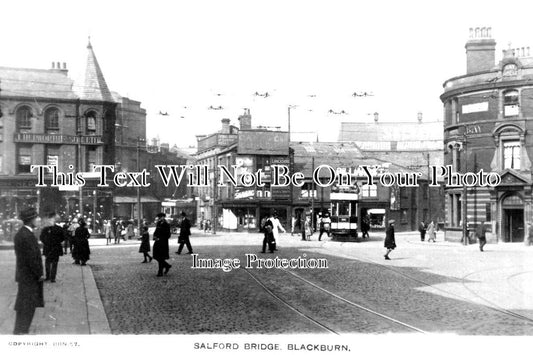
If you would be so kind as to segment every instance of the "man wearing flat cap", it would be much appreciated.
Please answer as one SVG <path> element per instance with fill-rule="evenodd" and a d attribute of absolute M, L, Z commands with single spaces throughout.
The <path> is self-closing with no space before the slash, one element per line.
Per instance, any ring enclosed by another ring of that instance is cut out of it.
<path fill-rule="evenodd" d="M 35 311 L 35 307 L 44 307 L 43 288 L 43 268 L 41 254 L 38 243 L 33 231 L 36 226 L 37 212 L 35 208 L 27 208 L 20 212 L 20 218 L 24 224 L 17 233 L 14 238 L 14 248 L 16 256 L 16 281 L 18 284 L 18 291 L 15 304 L 16 317 L 15 321 L 14 334 L 28 334 Z"/>

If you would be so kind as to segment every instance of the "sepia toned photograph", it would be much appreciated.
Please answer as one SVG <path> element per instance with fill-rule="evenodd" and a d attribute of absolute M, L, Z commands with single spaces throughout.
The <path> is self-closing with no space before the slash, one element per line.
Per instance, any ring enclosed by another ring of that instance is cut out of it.
<path fill-rule="evenodd" d="M 528 347 L 533 331 L 533 26 L 530 16 L 533 6 L 522 0 L 506 4 L 494 1 L 302 1 L 210 0 L 188 1 L 27 1 L 0 3 L 0 342 L 2 354 L 54 353 L 89 354 L 107 351 L 214 353 L 348 353 L 371 354 L 476 351 L 490 354 Z"/>

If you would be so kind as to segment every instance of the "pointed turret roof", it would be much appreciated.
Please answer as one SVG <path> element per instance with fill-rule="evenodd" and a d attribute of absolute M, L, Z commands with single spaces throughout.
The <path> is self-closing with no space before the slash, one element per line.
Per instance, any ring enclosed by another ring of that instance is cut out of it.
<path fill-rule="evenodd" d="M 88 52 L 85 74 L 81 81 L 77 83 L 76 91 L 80 99 L 87 100 L 93 100 L 110 102 L 114 102 L 113 97 L 107 85 L 103 74 L 95 55 L 89 37 L 89 41 L 87 46 Z"/>

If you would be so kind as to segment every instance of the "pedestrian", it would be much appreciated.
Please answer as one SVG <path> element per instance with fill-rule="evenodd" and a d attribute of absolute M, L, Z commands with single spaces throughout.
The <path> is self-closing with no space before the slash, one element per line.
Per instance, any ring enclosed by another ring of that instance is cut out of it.
<path fill-rule="evenodd" d="M 476 236 L 479 241 L 479 248 L 482 253 L 484 251 L 483 248 L 485 246 L 486 242 L 486 227 L 482 221 L 477 227 L 475 233 Z"/>
<path fill-rule="evenodd" d="M 143 263 L 151 262 L 153 258 L 149 255 L 150 249 L 150 244 L 148 228 L 147 226 L 142 226 L 141 244 L 139 249 L 139 253 L 143 253 L 144 259 Z"/>
<path fill-rule="evenodd" d="M 312 227 L 311 216 L 309 213 L 306 217 L 304 224 L 304 229 L 303 231 L 304 235 L 304 239 L 302 240 L 310 240 L 311 237 L 313 233 Z"/>
<path fill-rule="evenodd" d="M 188 254 L 193 254 L 192 245 L 191 247 L 189 236 L 190 238 L 191 233 L 190 228 L 191 230 L 191 224 L 184 211 L 182 211 L 181 214 L 180 233 L 178 237 L 179 248 L 176 254 L 181 254 L 181 253 L 183 249 L 184 245 L 186 245 L 188 250 Z"/>
<path fill-rule="evenodd" d="M 79 227 L 75 230 L 74 243 L 74 248 L 72 254 L 75 261 L 74 264 L 80 264 L 85 267 L 87 261 L 90 259 L 90 249 L 88 241 L 90 237 L 90 233 L 86 227 L 86 224 L 83 218 L 78 219 Z"/>
<path fill-rule="evenodd" d="M 420 237 L 422 242 L 425 241 L 426 230 L 427 228 L 425 223 L 423 222 L 425 221 L 421 221 L 419 225 L 418 230 L 420 233 Z"/>
<path fill-rule="evenodd" d="M 431 221 L 427 227 L 428 242 L 433 241 L 431 242 L 436 242 L 436 229 L 433 221 Z"/>
<path fill-rule="evenodd" d="M 361 224 L 362 238 L 369 238 L 370 221 L 368 215 L 366 215 L 362 217 Z"/>
<path fill-rule="evenodd" d="M 528 234 L 527 245 L 531 246 L 532 244 L 533 246 L 533 227 L 531 222 L 528 222 Z"/>
<path fill-rule="evenodd" d="M 54 224 L 43 229 L 40 236 L 40 239 L 43 244 L 43 254 L 45 257 L 45 281 L 56 282 L 57 269 L 59 257 L 63 255 L 63 250 L 62 243 L 65 239 L 65 234 L 63 228 L 58 223 L 59 217 L 55 211 L 49 213 L 48 218 L 53 220 Z"/>
<path fill-rule="evenodd" d="M 296 228 L 297 219 L 295 215 L 294 214 L 291 218 L 291 236 L 293 236 Z"/>
<path fill-rule="evenodd" d="M 69 231 L 69 226 L 71 225 L 67 222 L 65 222 L 62 227 L 65 239 L 64 240 L 63 246 L 64 248 L 64 255 L 67 255 L 69 249 L 71 252 L 72 247 L 71 240 L 71 235 Z"/>
<path fill-rule="evenodd" d="M 273 232 L 273 223 L 268 217 L 265 221 L 264 219 L 263 229 L 264 237 L 262 245 L 262 249 L 261 253 L 265 253 L 267 244 L 269 246 L 269 250 L 271 254 L 272 253 L 276 250 L 276 243 Z"/>
<path fill-rule="evenodd" d="M 79 227 L 78 218 L 74 217 L 72 220 L 68 229 L 69 233 L 68 234 L 69 243 L 70 251 L 71 255 L 74 247 L 74 237 L 76 229 Z"/>
<path fill-rule="evenodd" d="M 329 213 L 330 212 L 325 212 L 322 218 L 321 217 L 320 228 L 320 232 L 318 240 L 321 241 L 321 238 L 323 233 L 326 232 L 326 233 L 329 239 L 330 235 L 330 233 L 331 219 Z"/>
<path fill-rule="evenodd" d="M 115 227 L 115 235 L 114 242 L 115 244 L 119 244 L 120 242 L 121 234 L 123 229 L 122 222 L 120 219 L 117 219 Z"/>
<path fill-rule="evenodd" d="M 113 237 L 113 228 L 112 221 L 110 220 L 106 221 L 104 221 L 104 231 L 106 239 L 106 245 L 110 245 L 112 241 Z"/>
<path fill-rule="evenodd" d="M 124 241 L 129 240 L 135 235 L 133 223 L 130 219 L 130 222 L 129 220 L 126 227 L 126 231 L 124 237 Z"/>
<path fill-rule="evenodd" d="M 386 260 L 390 260 L 389 256 L 390 252 L 396 248 L 395 240 L 394 227 L 395 220 L 390 219 L 388 223 L 389 224 L 386 230 L 386 235 L 384 245 L 387 250 L 386 254 L 384 256 Z"/>
<path fill-rule="evenodd" d="M 281 224 L 278 218 L 277 213 L 278 212 L 274 211 L 269 219 L 272 221 L 273 235 L 275 242 L 278 238 L 280 229 L 282 232 L 282 233 L 286 233 L 286 231 Z"/>
<path fill-rule="evenodd" d="M 24 224 L 19 230 L 14 238 L 14 249 L 16 257 L 16 272 L 15 279 L 18 284 L 18 289 L 14 309 L 16 313 L 15 319 L 14 334 L 28 334 L 33 318 L 36 307 L 44 307 L 43 284 L 44 279 L 41 252 L 36 238 L 33 231 L 37 224 L 37 220 L 38 216 L 35 208 L 26 208 L 20 212 L 20 218 Z"/>
<path fill-rule="evenodd" d="M 154 232 L 153 257 L 158 263 L 158 271 L 157 276 L 159 277 L 163 276 L 163 269 L 166 275 L 172 266 L 165 261 L 169 258 L 169 240 L 171 236 L 170 227 L 165 218 L 167 214 L 163 213 L 156 214 L 156 228 Z"/>

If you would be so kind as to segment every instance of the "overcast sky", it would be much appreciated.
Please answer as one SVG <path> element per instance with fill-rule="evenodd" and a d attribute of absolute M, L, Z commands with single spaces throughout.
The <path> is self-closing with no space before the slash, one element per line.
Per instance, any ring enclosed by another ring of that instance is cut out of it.
<path fill-rule="evenodd" d="M 50 68 L 52 61 L 66 62 L 72 78 L 77 78 L 85 65 L 87 37 L 91 35 L 91 42 L 110 89 L 140 102 L 147 111 L 149 137 L 159 136 L 162 141 L 185 146 L 195 143 L 195 135 L 209 133 L 219 129 L 221 118 L 230 118 L 233 125 L 238 125 L 237 117 L 245 107 L 251 109 L 253 125 L 279 126 L 287 130 L 287 105 L 298 105 L 292 111 L 291 129 L 296 132 L 318 132 L 321 141 L 337 139 L 339 121 L 371 121 L 373 112 L 379 112 L 382 121 L 415 121 L 419 110 L 427 121 L 442 120 L 442 105 L 439 98 L 444 80 L 466 73 L 465 46 L 470 27 L 490 26 L 497 43 L 497 59 L 501 58 L 501 50 L 511 42 L 513 47 L 532 46 L 533 22 L 531 18 L 533 7 L 528 1 L 287 1 L 224 1 L 220 0 L 192 1 L 18 1 L 1 3 L 0 37 L 1 41 L 0 66 Z M 353 92 L 372 92 L 374 96 L 353 98 Z M 268 98 L 254 96 L 254 92 L 270 94 Z M 328 110 L 348 112 L 340 115 L 328 114 Z M 224 110 L 208 110 L 209 106 L 222 106 Z M 158 116 L 159 111 L 168 112 L 169 116 Z"/>

